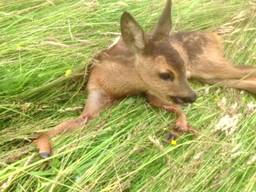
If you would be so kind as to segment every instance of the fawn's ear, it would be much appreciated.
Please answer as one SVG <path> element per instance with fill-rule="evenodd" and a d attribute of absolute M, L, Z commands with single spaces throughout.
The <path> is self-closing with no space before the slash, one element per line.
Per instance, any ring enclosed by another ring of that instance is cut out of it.
<path fill-rule="evenodd" d="M 170 31 L 172 26 L 171 16 L 171 12 L 172 2 L 171 0 L 167 0 L 165 7 L 155 28 L 153 32 L 153 39 L 156 40 L 161 40 L 169 36 Z"/>
<path fill-rule="evenodd" d="M 128 12 L 124 12 L 121 17 L 121 32 L 122 38 L 125 43 L 132 51 L 136 53 L 140 52 L 144 49 L 146 44 L 145 35 L 143 30 L 139 24 L 136 21 Z"/>

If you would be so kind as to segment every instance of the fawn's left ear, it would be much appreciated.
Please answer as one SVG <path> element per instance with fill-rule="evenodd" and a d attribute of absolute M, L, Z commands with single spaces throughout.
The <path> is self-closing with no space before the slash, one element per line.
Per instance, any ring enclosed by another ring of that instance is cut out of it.
<path fill-rule="evenodd" d="M 172 26 L 171 16 L 171 12 L 172 2 L 171 0 L 167 0 L 165 7 L 155 28 L 153 32 L 153 39 L 156 40 L 161 40 L 169 36 L 170 31 Z"/>
<path fill-rule="evenodd" d="M 140 52 L 144 49 L 146 44 L 145 35 L 143 30 L 139 24 L 136 21 L 128 12 L 124 12 L 121 17 L 121 30 L 122 38 L 126 45 L 135 53 Z"/>

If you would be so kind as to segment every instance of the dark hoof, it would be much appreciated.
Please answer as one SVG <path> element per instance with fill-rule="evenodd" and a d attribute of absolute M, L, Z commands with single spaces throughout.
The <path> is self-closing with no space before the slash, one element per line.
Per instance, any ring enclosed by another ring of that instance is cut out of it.
<path fill-rule="evenodd" d="M 41 157 L 41 158 L 45 159 L 50 157 L 50 154 L 47 152 L 41 152 L 43 153 L 39 153 Z"/>
<path fill-rule="evenodd" d="M 178 134 L 171 132 L 167 135 L 167 141 L 169 142 L 173 140 L 176 140 L 178 138 Z"/>

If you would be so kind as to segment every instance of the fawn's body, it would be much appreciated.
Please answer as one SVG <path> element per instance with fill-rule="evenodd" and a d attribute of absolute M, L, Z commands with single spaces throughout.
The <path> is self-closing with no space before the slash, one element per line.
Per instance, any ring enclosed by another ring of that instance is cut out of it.
<path fill-rule="evenodd" d="M 182 111 L 179 104 L 188 102 L 191 103 L 195 101 L 196 97 L 195 93 L 190 87 L 187 80 L 192 79 L 207 83 L 218 83 L 225 86 L 246 90 L 256 94 L 256 69 L 251 67 L 235 67 L 228 62 L 224 57 L 224 53 L 221 40 L 218 35 L 214 33 L 192 32 L 182 32 L 169 35 L 171 27 L 170 17 L 171 5 L 171 1 L 168 0 L 166 6 L 158 23 L 155 29 L 152 33 L 145 33 L 131 15 L 127 13 L 123 14 L 121 20 L 121 30 L 122 34 L 119 40 L 109 48 L 101 52 L 96 58 L 89 76 L 89 80 L 87 86 L 89 94 L 86 105 L 80 117 L 66 121 L 60 124 L 53 129 L 40 135 L 35 141 L 42 157 L 48 157 L 51 152 L 50 138 L 60 133 L 82 126 L 90 119 L 97 116 L 105 107 L 110 105 L 115 101 L 127 96 L 143 93 L 151 104 L 176 113 L 178 117 L 176 124 L 176 129 L 181 132 L 193 131 L 187 123 L 185 114 Z"/>

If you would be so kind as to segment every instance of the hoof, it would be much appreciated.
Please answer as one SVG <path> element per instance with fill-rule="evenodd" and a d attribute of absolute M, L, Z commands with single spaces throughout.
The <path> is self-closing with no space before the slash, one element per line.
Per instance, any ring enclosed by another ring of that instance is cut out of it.
<path fill-rule="evenodd" d="M 39 153 L 41 157 L 41 158 L 45 159 L 50 157 L 50 154 L 47 152 L 41 152 L 43 153 Z"/>
<path fill-rule="evenodd" d="M 168 142 L 174 140 L 176 140 L 178 136 L 178 134 L 172 132 L 167 135 L 167 140 Z"/>

